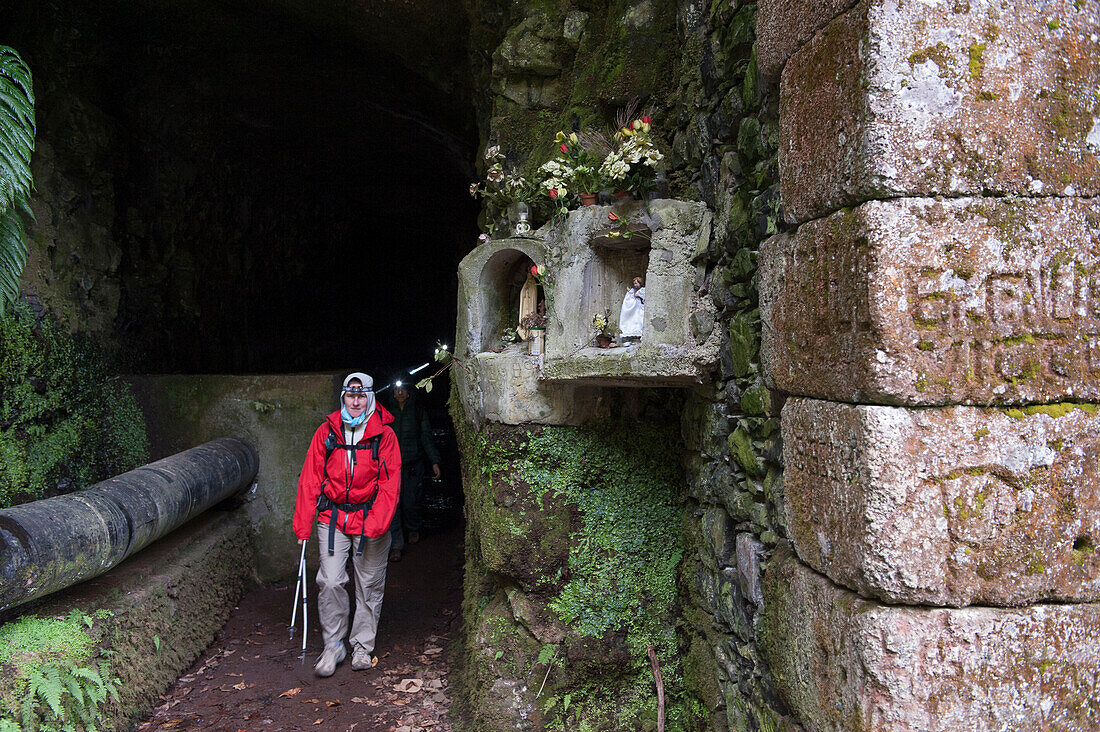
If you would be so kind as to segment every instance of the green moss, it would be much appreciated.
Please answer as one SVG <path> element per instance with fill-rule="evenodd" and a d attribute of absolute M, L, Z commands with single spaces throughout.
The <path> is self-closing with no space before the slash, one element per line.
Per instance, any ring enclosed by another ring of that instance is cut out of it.
<path fill-rule="evenodd" d="M 931 46 L 915 51 L 906 58 L 911 66 L 923 63 L 931 60 L 939 67 L 941 76 L 945 76 L 950 71 L 950 61 L 949 50 L 945 43 L 941 42 Z"/>
<path fill-rule="evenodd" d="M 922 351 L 929 351 L 934 350 L 935 344 L 929 341 L 922 341 L 918 343 L 918 349 Z"/>
<path fill-rule="evenodd" d="M 980 101 L 997 101 L 1000 97 L 999 95 L 993 92 L 987 90 L 983 90 L 976 95 L 976 99 Z"/>
<path fill-rule="evenodd" d="M 137 467 L 148 459 L 148 444 L 144 420 L 129 387 L 104 371 L 103 360 L 92 343 L 63 331 L 50 320 L 35 318 L 26 306 L 18 306 L 0 317 L 0 462 L 0 507 L 85 488 L 93 483 Z"/>
<path fill-rule="evenodd" d="M 974 42 L 969 48 L 969 71 L 972 78 L 978 78 L 981 71 L 982 57 L 987 44 Z"/>
<path fill-rule="evenodd" d="M 1048 21 L 1047 25 L 1048 29 L 1052 31 L 1058 29 L 1060 26 L 1060 22 L 1058 18 L 1053 18 Z"/>
<path fill-rule="evenodd" d="M 1030 576 L 1035 576 L 1044 574 L 1046 569 L 1041 556 L 1036 552 L 1032 552 L 1028 560 L 1025 570 L 1026 574 Z"/>
<path fill-rule="evenodd" d="M 974 432 L 974 441 L 980 441 L 984 437 L 990 434 L 990 429 L 983 427 Z"/>

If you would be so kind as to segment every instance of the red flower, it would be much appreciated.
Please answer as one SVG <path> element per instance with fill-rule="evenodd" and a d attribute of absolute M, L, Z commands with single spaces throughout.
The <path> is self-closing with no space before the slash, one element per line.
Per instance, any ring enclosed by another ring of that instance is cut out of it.
<path fill-rule="evenodd" d="M 568 145 L 567 147 L 564 143 L 560 145 L 560 150 L 564 153 L 568 153 L 569 151 Z"/>
<path fill-rule="evenodd" d="M 550 189 L 549 192 L 549 198 L 554 199 L 558 198 L 559 194 L 557 189 Z"/>
<path fill-rule="evenodd" d="M 651 124 L 652 122 L 651 118 L 647 115 L 646 115 L 641 118 L 642 122 L 646 124 Z"/>
<path fill-rule="evenodd" d="M 618 221 L 619 217 L 613 212 L 609 212 L 608 216 L 609 220 L 614 221 Z"/>
<path fill-rule="evenodd" d="M 531 274 L 534 275 L 538 275 L 538 265 L 532 265 L 530 269 Z"/>

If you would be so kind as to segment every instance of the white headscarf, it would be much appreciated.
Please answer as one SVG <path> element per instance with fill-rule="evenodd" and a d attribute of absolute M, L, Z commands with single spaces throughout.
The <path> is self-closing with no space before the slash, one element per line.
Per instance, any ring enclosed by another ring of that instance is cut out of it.
<path fill-rule="evenodd" d="M 373 378 L 366 374 L 361 372 L 353 372 L 346 377 L 343 381 L 340 397 L 340 406 L 342 417 L 346 412 L 345 405 L 343 401 L 344 394 L 352 380 L 359 380 L 363 387 L 370 389 L 366 396 L 367 404 L 361 424 L 365 424 L 374 412 L 376 408 L 376 402 L 373 390 Z"/>

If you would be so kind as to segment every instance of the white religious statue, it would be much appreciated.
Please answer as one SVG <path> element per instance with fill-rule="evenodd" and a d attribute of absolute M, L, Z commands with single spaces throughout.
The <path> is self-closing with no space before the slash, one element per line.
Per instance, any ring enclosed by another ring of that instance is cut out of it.
<path fill-rule="evenodd" d="M 642 335 L 645 301 L 645 290 L 644 283 L 641 277 L 635 277 L 630 288 L 624 296 L 619 321 L 619 326 L 622 338 L 628 338 L 639 339 Z"/>

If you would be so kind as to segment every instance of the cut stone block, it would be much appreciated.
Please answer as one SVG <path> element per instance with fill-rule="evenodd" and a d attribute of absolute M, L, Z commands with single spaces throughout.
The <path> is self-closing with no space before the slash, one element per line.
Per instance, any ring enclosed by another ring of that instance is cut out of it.
<path fill-rule="evenodd" d="M 771 84 L 777 82 L 786 61 L 823 26 L 842 12 L 852 7 L 856 0 L 758 0 L 757 35 L 758 68 L 763 79 Z"/>
<path fill-rule="evenodd" d="M 867 203 L 800 226 L 795 234 L 772 237 L 761 248 L 760 271 L 763 365 L 773 384 L 784 392 L 840 401 L 921 405 L 960 404 L 1006 404 L 1100 399 L 1100 204 L 1097 200 L 1016 198 L 908 199 Z"/>
<path fill-rule="evenodd" d="M 897 407 L 855 406 L 793 397 L 783 407 L 785 499 L 791 537 L 802 560 L 835 581 L 862 594 L 890 602 L 961 606 L 972 604 L 1019 605 L 1040 600 L 1093 601 L 1100 599 L 1100 557 L 1095 549 L 1100 540 L 1100 422 L 1097 406 L 1064 404 L 1015 410 L 969 407 L 912 410 Z"/>
<path fill-rule="evenodd" d="M 778 692 L 801 721 L 817 732 L 884 731 L 937 732 L 1025 730 L 1094 730 L 1100 728 L 1100 604 L 1040 605 L 1017 609 L 979 607 L 962 609 L 891 607 L 866 601 L 809 569 L 785 551 L 774 556 L 766 573 L 762 642 Z"/>
<path fill-rule="evenodd" d="M 1096 0 L 1003 3 L 998 0 L 968 0 L 964 2 L 898 2 L 894 0 L 865 0 L 824 27 L 787 62 L 782 75 L 780 109 L 781 138 L 780 161 L 783 207 L 790 222 L 802 222 L 869 199 L 917 195 L 1096 195 L 1100 188 L 1100 100 L 1095 93 L 1100 79 L 1100 9 Z"/>

